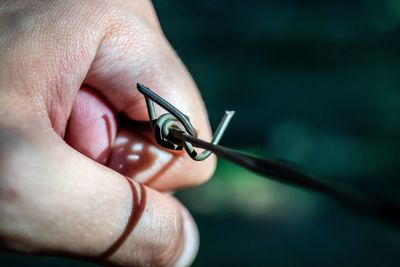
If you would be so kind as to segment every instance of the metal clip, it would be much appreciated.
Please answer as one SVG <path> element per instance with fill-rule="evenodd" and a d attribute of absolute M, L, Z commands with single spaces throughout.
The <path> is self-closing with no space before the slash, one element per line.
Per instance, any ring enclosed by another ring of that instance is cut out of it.
<path fill-rule="evenodd" d="M 374 218 L 400 227 L 400 206 L 393 202 L 373 195 L 366 194 L 357 190 L 352 190 L 342 185 L 329 184 L 324 180 L 318 180 L 300 171 L 291 164 L 266 158 L 260 158 L 238 151 L 218 145 L 217 145 L 226 129 L 234 113 L 233 111 L 226 111 L 210 143 L 199 139 L 196 131 L 190 122 L 189 118 L 168 102 L 143 85 L 138 83 L 136 88 L 144 95 L 155 138 L 161 146 L 169 149 L 180 150 L 185 149 L 191 158 L 198 161 L 204 160 L 212 153 L 270 179 L 297 186 L 326 195 L 347 206 L 363 214 Z M 153 102 L 157 103 L 168 112 L 157 118 Z M 198 154 L 193 147 L 205 149 L 202 153 Z"/>
<path fill-rule="evenodd" d="M 142 84 L 138 83 L 136 88 L 144 95 L 152 128 L 155 135 L 156 140 L 159 145 L 168 149 L 177 150 L 181 150 L 184 148 L 188 154 L 193 160 L 200 161 L 204 160 L 211 155 L 212 151 L 206 150 L 200 153 L 196 151 L 191 143 L 175 137 L 177 136 L 173 133 L 184 133 L 189 135 L 193 138 L 197 138 L 197 133 L 190 121 L 188 117 L 164 99 Z M 221 139 L 234 114 L 234 111 L 226 111 L 221 121 L 218 126 L 210 143 L 214 145 L 217 145 Z M 155 112 L 154 102 L 156 103 L 168 112 L 157 118 L 156 111 Z"/>

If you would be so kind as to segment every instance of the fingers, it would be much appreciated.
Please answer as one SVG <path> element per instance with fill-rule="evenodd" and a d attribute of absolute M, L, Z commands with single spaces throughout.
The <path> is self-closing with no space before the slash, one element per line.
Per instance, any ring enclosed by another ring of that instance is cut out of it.
<path fill-rule="evenodd" d="M 185 155 L 175 155 L 164 150 L 149 140 L 153 137 L 148 134 L 148 129 L 141 129 L 137 126 L 134 130 L 133 127 L 129 129 L 121 129 L 115 142 L 109 163 L 111 168 L 129 177 L 133 177 L 137 181 L 144 183 L 154 188 L 165 191 L 174 189 L 184 184 L 189 185 L 191 181 L 194 184 L 198 178 L 197 174 L 191 174 L 189 170 L 185 170 L 187 164 Z M 182 173 L 187 173 L 186 178 Z"/>
<path fill-rule="evenodd" d="M 109 142 L 108 136 L 104 136 L 102 145 L 97 147 L 91 141 L 99 139 L 100 128 L 90 127 L 98 130 L 98 133 L 81 132 L 81 140 L 78 134 L 84 125 L 92 125 L 78 122 L 78 130 L 74 132 L 72 122 L 76 120 L 72 111 L 71 125 L 66 126 L 77 94 L 83 82 L 104 98 L 115 112 L 123 113 L 133 120 L 140 121 L 149 121 L 143 96 L 135 89 L 137 81 L 147 85 L 190 117 L 191 121 L 198 132 L 200 138 L 210 140 L 211 134 L 206 112 L 198 91 L 191 77 L 159 29 L 154 26 L 156 22 L 151 5 L 148 1 L 116 1 L 115 6 L 111 0 L 106 5 L 104 1 L 65 1 L 55 2 L 50 5 L 43 2 L 22 1 L 26 9 L 8 10 L 6 14 L 11 23 L 5 23 L 2 27 L 4 34 L 0 40 L 0 56 L 6 67 L 0 69 L 0 86 L 6 88 L 2 94 L 19 102 L 23 98 L 29 101 L 33 111 L 47 120 L 49 125 L 62 137 L 68 127 L 71 131 L 66 135 L 78 151 L 100 162 L 106 161 L 99 156 Z M 148 185 L 160 190 L 167 190 L 199 184 L 207 180 L 215 169 L 215 158 L 211 157 L 203 162 L 195 162 L 183 153 L 167 152 L 178 160 L 169 169 L 174 175 L 169 177 L 161 175 L 155 180 L 150 179 Z M 28 18 L 14 24 L 12 19 Z M 158 114 L 165 112 L 158 108 Z M 104 123 L 97 117 L 97 123 Z M 145 175 L 139 175 L 143 182 Z M 154 22 L 148 22 L 150 16 Z M 7 25 L 13 26 L 8 30 Z M 159 165 L 165 163 L 160 160 Z"/>
<path fill-rule="evenodd" d="M 99 48 L 96 58 L 87 76 L 85 82 L 95 88 L 106 97 L 117 110 L 124 113 L 133 120 L 148 121 L 148 114 L 143 96 L 136 90 L 136 83 L 140 82 L 148 86 L 190 117 L 193 123 L 203 138 L 210 137 L 210 130 L 205 109 L 197 88 L 181 62 L 166 40 L 160 33 L 153 30 L 132 15 L 128 20 L 108 35 Z"/>
<path fill-rule="evenodd" d="M 115 113 L 112 108 L 102 97 L 95 93 L 90 89 L 84 86 L 78 93 L 73 105 L 66 132 L 65 137 L 66 142 L 78 151 L 104 165 L 108 164 L 108 162 L 116 135 L 117 129 L 117 121 Z"/>
<path fill-rule="evenodd" d="M 211 132 L 206 111 L 197 88 L 187 71 L 169 44 L 160 32 L 155 30 L 133 15 L 121 22 L 103 41 L 98 50 L 96 58 L 86 78 L 85 82 L 105 97 L 117 111 L 126 114 L 130 119 L 138 121 L 149 121 L 148 114 L 144 98 L 136 89 L 136 83 L 140 82 L 148 86 L 189 116 L 201 139 L 211 140 Z M 124 173 L 135 179 L 137 178 L 155 188 L 159 190 L 169 190 L 181 187 L 190 186 L 202 183 L 210 177 L 215 167 L 215 158 L 211 157 L 203 162 L 195 162 L 184 153 L 169 153 L 171 160 L 156 160 L 155 165 L 172 165 L 168 167 L 170 175 L 158 175 L 156 180 L 153 175 L 141 175 L 137 177 L 128 172 Z M 129 165 L 133 158 L 137 158 L 134 151 L 130 154 L 125 152 L 126 158 L 119 157 L 118 163 L 111 165 L 115 170 L 122 171 L 116 167 L 122 165 Z M 119 135 L 119 140 L 126 139 L 136 142 L 142 142 L 136 133 L 128 134 L 124 132 Z M 140 157 L 131 164 L 137 166 L 139 161 L 146 165 L 147 159 Z M 159 115 L 166 112 L 157 107 L 157 111 Z"/>
<path fill-rule="evenodd" d="M 25 144 L 19 145 L 18 151 L 7 158 L 2 172 L 7 179 L 3 179 L 0 194 L 0 237 L 7 242 L 7 247 L 23 251 L 77 256 L 105 263 L 123 266 L 172 266 L 176 264 L 188 266 L 196 253 L 198 240 L 195 224 L 183 207 L 172 196 L 164 195 L 129 180 L 72 150 L 59 139 L 51 136 L 45 143 Z"/>
<path fill-rule="evenodd" d="M 51 4 L 26 2 L 25 9 L 7 11 L 9 21 L 2 26 L 6 35 L 1 40 L 3 45 L 2 62 L 6 63 L 0 74 L 3 87 L 7 89 L 2 102 L 8 105 L 1 123 L 3 135 L 6 124 L 19 129 L 18 133 L 10 133 L 13 138 L 22 139 L 6 149 L 0 147 L 1 158 L 0 165 L 0 237 L 7 247 L 22 251 L 67 254 L 101 260 L 107 263 L 126 266 L 158 265 L 167 266 L 177 263 L 184 265 L 189 262 L 196 248 L 195 227 L 178 202 L 169 196 L 165 196 L 128 180 L 110 169 L 95 162 L 72 149 L 59 138 L 64 135 L 70 113 L 70 118 L 66 138 L 78 150 L 101 163 L 106 161 L 102 155 L 116 136 L 123 137 L 124 131 L 118 132 L 113 112 L 122 112 L 135 121 L 148 121 L 147 113 L 143 98 L 135 89 L 136 82 L 141 82 L 149 86 L 188 115 L 197 129 L 201 138 L 209 139 L 210 132 L 204 106 L 192 79 L 159 30 L 130 8 L 123 9 L 110 5 L 103 6 L 103 1 L 58 1 Z M 171 175 L 160 175 L 157 181 L 148 181 L 155 188 L 163 190 L 200 183 L 208 178 L 214 167 L 213 159 L 200 163 L 195 163 L 183 154 L 159 150 L 177 159 L 169 168 Z M 137 140 L 142 144 L 150 143 L 139 140 L 149 135 L 130 130 L 129 142 Z M 76 99 L 76 95 L 83 82 L 97 93 L 102 95 L 106 101 L 84 89 Z M 155 161 L 154 166 L 165 166 L 168 161 Z M 144 173 L 130 175 L 147 178 Z M 1 147 L 4 140 L 0 137 Z"/>
<path fill-rule="evenodd" d="M 152 133 L 148 122 L 142 123 L 130 123 L 131 125 L 121 122 L 116 139 L 117 125 L 116 116 L 111 106 L 100 96 L 87 87 L 83 87 L 78 93 L 71 113 L 65 137 L 66 142 L 81 153 L 102 164 L 107 165 L 115 170 L 140 182 L 163 191 L 168 191 L 184 185 L 189 185 L 199 183 L 199 174 L 188 171 L 188 165 L 192 160 L 184 154 L 171 153 L 160 147 L 154 143 L 154 137 Z M 182 178 L 182 173 L 186 173 L 186 176 Z"/>

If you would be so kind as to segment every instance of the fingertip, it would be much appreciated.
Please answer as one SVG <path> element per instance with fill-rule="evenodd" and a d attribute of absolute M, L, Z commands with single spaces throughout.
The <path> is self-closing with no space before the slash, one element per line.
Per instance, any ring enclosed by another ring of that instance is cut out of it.
<path fill-rule="evenodd" d="M 186 208 L 182 206 L 181 211 L 183 220 L 184 240 L 184 246 L 180 256 L 173 266 L 178 267 L 186 267 L 191 265 L 194 261 L 198 252 L 199 246 L 199 234 L 198 229 L 192 217 Z"/>

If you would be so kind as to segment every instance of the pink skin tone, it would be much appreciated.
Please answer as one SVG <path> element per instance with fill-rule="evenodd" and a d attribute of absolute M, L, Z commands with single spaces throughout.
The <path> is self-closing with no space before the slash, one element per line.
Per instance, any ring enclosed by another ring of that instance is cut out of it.
<path fill-rule="evenodd" d="M 86 156 L 121 173 L 139 182 L 156 187 L 166 192 L 169 189 L 164 187 L 165 181 L 172 180 L 175 174 L 183 170 L 185 166 L 181 161 L 188 160 L 182 152 L 167 151 L 161 148 L 152 141 L 153 137 L 150 129 L 143 129 L 118 125 L 116 112 L 108 102 L 91 88 L 83 86 L 78 93 L 72 109 L 67 128 L 64 138 L 69 145 Z"/>
<path fill-rule="evenodd" d="M 88 87 L 82 87 L 78 93 L 73 106 L 64 139 L 69 145 L 88 157 L 104 165 L 108 165 L 117 171 L 144 183 L 150 183 L 157 182 L 157 179 L 165 175 L 168 170 L 175 165 L 178 158 L 161 149 L 154 144 L 149 143 L 149 133 L 139 129 L 136 133 L 128 129 L 118 129 L 117 117 L 115 112 L 107 101 Z M 179 251 L 182 251 L 179 258 L 175 259 L 175 266 L 184 266 L 186 262 L 191 262 L 193 255 L 193 251 L 196 251 L 198 243 L 193 241 L 193 236 L 197 239 L 197 230 L 193 228 L 194 222 L 186 209 L 182 207 L 184 220 L 184 233 L 185 242 L 180 244 Z M 108 252 L 112 255 L 116 251 L 122 246 L 129 235 L 134 230 L 136 222 L 132 225 L 128 224 L 123 233 L 115 243 L 107 250 L 102 255 L 109 257 Z M 132 213 L 132 221 L 140 219 L 141 214 Z M 137 196 L 137 192 L 134 187 L 133 196 Z M 140 201 L 137 198 L 134 202 Z M 185 247 L 181 246 L 186 243 Z M 145 208 L 145 202 L 143 208 Z"/>
<path fill-rule="evenodd" d="M 67 143 L 80 152 L 89 157 L 104 165 L 108 162 L 110 155 L 112 146 L 115 140 L 117 131 L 117 122 L 115 113 L 106 101 L 87 87 L 82 87 L 78 94 L 74 103 L 65 136 Z"/>
<path fill-rule="evenodd" d="M 171 153 L 160 148 L 151 141 L 152 136 L 148 129 L 134 129 L 118 128 L 117 115 L 109 103 L 102 97 L 88 87 L 82 87 L 78 93 L 74 103 L 64 138 L 69 145 L 88 157 L 121 173 L 140 182 L 147 184 L 156 183 L 158 178 L 165 175 L 170 168 L 177 162 L 178 157 Z"/>
<path fill-rule="evenodd" d="M 182 205 L 171 195 L 162 193 L 184 187 L 199 185 L 209 179 L 215 167 L 215 157 L 202 162 L 195 162 L 184 153 L 168 151 L 154 144 L 151 130 L 117 121 L 117 115 L 122 114 L 132 121 L 148 125 L 148 116 L 143 96 L 134 88 L 137 81 L 147 85 L 190 117 L 201 139 L 209 140 L 211 135 L 206 112 L 196 85 L 164 36 L 150 1 L 107 0 L 103 1 L 82 1 L 78 0 L 46 1 L 13 0 L 0 3 L 0 37 L 0 113 L 0 140 L 0 214 L 0 238 L 5 248 L 26 253 L 59 254 L 94 259 L 112 247 L 128 227 L 130 218 L 139 218 L 116 252 L 102 262 L 122 266 L 184 266 L 190 264 L 197 252 L 198 238 L 195 224 Z M 135 215 L 135 198 L 146 204 L 141 216 Z M 137 182 L 145 185 L 141 191 Z M 145 192 L 145 199 L 141 199 L 141 192 Z M 124 175 L 134 179 L 128 182 Z M 164 111 L 157 109 L 158 114 Z"/>

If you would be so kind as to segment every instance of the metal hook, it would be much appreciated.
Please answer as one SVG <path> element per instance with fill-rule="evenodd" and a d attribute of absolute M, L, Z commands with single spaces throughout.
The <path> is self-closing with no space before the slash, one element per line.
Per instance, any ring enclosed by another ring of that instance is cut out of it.
<path fill-rule="evenodd" d="M 178 121 L 182 123 L 182 124 L 189 134 L 197 137 L 197 133 L 196 131 L 190 122 L 187 116 L 180 111 L 171 104 L 161 97 L 155 93 L 149 88 L 140 83 L 137 83 L 137 89 L 143 94 L 145 98 L 148 111 L 150 120 L 153 121 L 157 120 L 155 109 L 153 102 L 157 103 L 160 106 L 174 116 Z"/>
<path fill-rule="evenodd" d="M 205 150 L 199 154 L 194 148 L 191 143 L 174 137 L 174 135 L 170 134 L 170 130 L 172 130 L 187 133 L 194 138 L 197 138 L 197 133 L 193 126 L 190 122 L 188 117 L 167 101 L 155 93 L 149 88 L 137 82 L 137 90 L 144 95 L 149 115 L 156 140 L 160 145 L 169 149 L 180 150 L 184 148 L 191 158 L 197 161 L 202 161 L 209 157 L 213 152 L 209 150 Z M 217 145 L 221 139 L 234 114 L 234 111 L 226 111 L 221 121 L 218 126 L 210 143 L 214 145 Z M 163 114 L 158 119 L 157 117 L 153 101 L 170 113 Z M 181 125 L 176 122 L 180 121 Z"/>
<path fill-rule="evenodd" d="M 157 142 L 162 146 L 171 149 L 180 150 L 184 148 L 191 158 L 198 161 L 204 160 L 212 153 L 242 166 L 266 177 L 271 178 L 284 183 L 298 186 L 327 195 L 363 214 L 400 226 L 400 208 L 396 203 L 368 194 L 340 186 L 331 184 L 318 180 L 299 171 L 295 168 L 288 164 L 268 159 L 262 159 L 237 151 L 217 145 L 226 129 L 234 113 L 233 111 L 227 111 L 220 123 L 211 142 L 209 143 L 197 138 L 197 133 L 189 120 L 189 118 L 168 102 L 143 85 L 138 83 L 137 88 L 144 95 L 151 123 Z M 170 113 L 164 114 L 157 118 L 153 101 Z M 202 153 L 198 154 L 193 147 L 205 149 Z"/>

